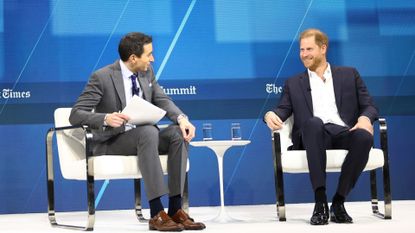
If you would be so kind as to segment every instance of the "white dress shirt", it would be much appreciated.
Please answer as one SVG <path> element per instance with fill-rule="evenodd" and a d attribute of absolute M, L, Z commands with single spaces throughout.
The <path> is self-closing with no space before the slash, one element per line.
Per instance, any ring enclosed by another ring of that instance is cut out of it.
<path fill-rule="evenodd" d="M 320 118 L 324 123 L 331 123 L 336 124 L 342 126 L 347 126 L 344 122 L 340 117 L 336 104 L 333 82 L 333 79 L 331 71 L 330 64 L 326 63 L 329 64 L 323 74 L 323 79 L 318 76 L 315 72 L 308 70 L 311 91 L 313 110 L 313 115 Z"/>
<path fill-rule="evenodd" d="M 119 60 L 124 86 L 126 101 L 127 106 L 132 97 L 132 86 L 131 75 L 133 75 L 133 72 L 129 70 L 122 60 Z M 143 98 L 142 97 L 143 93 L 141 89 L 140 84 L 137 76 L 137 87 L 140 88 L 139 97 Z"/>
<path fill-rule="evenodd" d="M 129 70 L 122 60 L 119 60 L 124 86 L 126 100 L 126 104 L 127 106 L 132 97 L 132 88 L 131 75 L 133 75 L 133 72 Z M 177 118 L 177 122 L 181 123 L 180 122 L 183 118 L 188 119 L 188 117 L 184 114 L 180 114 Z M 139 76 L 138 78 L 137 76 L 137 86 L 139 89 L 140 87 L 139 96 L 141 99 L 143 95 L 143 91 L 141 89 L 140 84 L 138 81 Z M 131 124 L 127 124 L 127 126 L 129 125 Z"/>
<path fill-rule="evenodd" d="M 124 86 L 125 95 L 126 99 L 126 104 L 127 106 L 132 98 L 132 84 L 131 77 L 133 74 L 133 72 L 129 70 L 122 60 L 119 60 Z M 125 131 L 131 130 L 132 129 L 136 127 L 137 126 L 127 123 L 125 125 Z M 139 97 L 142 98 L 143 94 L 142 90 L 141 90 L 139 81 L 138 80 L 139 77 L 137 75 L 137 81 L 136 79 L 137 86 L 140 90 L 139 93 Z"/>

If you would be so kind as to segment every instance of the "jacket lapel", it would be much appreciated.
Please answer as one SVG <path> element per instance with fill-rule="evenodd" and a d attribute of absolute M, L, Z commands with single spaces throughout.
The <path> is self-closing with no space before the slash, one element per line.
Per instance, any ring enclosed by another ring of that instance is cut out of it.
<path fill-rule="evenodd" d="M 313 108 L 312 101 L 310 84 L 307 70 L 301 77 L 300 75 L 300 82 L 303 94 L 306 100 L 307 105 L 311 113 L 313 114 Z"/>
<path fill-rule="evenodd" d="M 341 73 L 337 72 L 336 66 L 331 68 L 333 82 L 333 86 L 335 95 L 336 105 L 339 112 L 340 112 L 341 103 L 342 83 L 343 78 L 342 77 Z"/>
<path fill-rule="evenodd" d="M 149 86 L 149 82 L 146 75 L 143 73 L 139 73 L 138 81 L 139 81 L 141 91 L 143 92 L 143 99 L 147 100 L 147 101 L 151 102 L 150 98 L 149 100 L 150 95 L 149 90 L 150 92 Z"/>
<path fill-rule="evenodd" d="M 143 93 L 143 98 L 149 102 L 152 102 L 152 84 L 151 82 L 154 77 L 154 73 L 153 68 L 151 65 L 146 72 L 139 72 L 139 76 L 138 80 L 140 85 L 141 90 Z"/>
<path fill-rule="evenodd" d="M 125 93 L 123 79 L 122 77 L 121 68 L 119 64 L 119 60 L 117 60 L 114 64 L 114 71 L 112 75 L 112 79 L 115 87 L 116 93 L 116 94 L 121 101 L 122 107 L 123 110 L 126 105 Z"/>

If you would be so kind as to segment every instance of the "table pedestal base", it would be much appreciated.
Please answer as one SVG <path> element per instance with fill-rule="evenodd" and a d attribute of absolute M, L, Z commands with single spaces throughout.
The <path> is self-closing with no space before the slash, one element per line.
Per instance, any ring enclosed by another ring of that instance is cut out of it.
<path fill-rule="evenodd" d="M 209 221 L 217 223 L 221 223 L 238 222 L 243 222 L 242 220 L 236 219 L 232 217 L 230 217 L 227 213 L 224 208 L 221 207 L 221 209 L 218 215 L 214 218 L 210 220 Z"/>

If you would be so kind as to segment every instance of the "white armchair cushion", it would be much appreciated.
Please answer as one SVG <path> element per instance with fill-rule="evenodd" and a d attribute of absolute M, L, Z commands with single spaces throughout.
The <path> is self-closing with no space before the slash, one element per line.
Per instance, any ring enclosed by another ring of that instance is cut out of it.
<path fill-rule="evenodd" d="M 70 129 L 56 132 L 59 160 L 62 175 L 65 179 L 86 180 L 85 144 L 83 128 L 78 128 L 76 129 Z M 138 168 L 138 157 L 135 155 L 102 155 L 100 156 L 95 156 L 89 159 L 89 162 L 93 162 L 95 180 L 112 179 L 122 179 L 141 178 L 142 176 Z M 58 108 L 55 112 L 55 127 L 59 127 L 70 126 L 69 119 L 71 108 Z M 159 155 L 163 173 L 167 175 L 167 155 Z M 186 171 L 189 171 L 189 162 L 188 160 Z M 165 126 L 161 126 L 162 129 Z"/>
<path fill-rule="evenodd" d="M 104 155 L 90 158 L 89 162 L 93 161 L 94 171 L 94 180 L 117 179 L 122 179 L 141 178 L 142 176 L 140 171 L 138 168 L 138 157 L 133 155 L 132 156 L 114 155 Z M 86 174 L 85 159 L 81 159 L 83 160 L 74 161 L 65 165 L 62 169 L 62 174 L 65 179 L 86 180 Z M 165 174 L 167 173 L 167 155 L 160 155 L 160 160 L 162 167 L 162 169 Z M 189 162 L 187 166 L 189 167 Z"/>
<path fill-rule="evenodd" d="M 286 149 L 292 145 L 291 137 L 291 133 L 293 125 L 293 115 L 284 122 L 283 128 L 279 130 L 280 135 L 281 149 L 281 154 L 282 166 L 283 172 L 292 173 L 309 173 L 308 164 L 305 150 L 292 150 L 290 151 Z M 327 155 L 326 170 L 328 172 L 339 172 L 346 156 L 348 152 L 347 150 L 336 149 L 326 150 Z M 384 157 L 382 149 L 372 148 L 369 154 L 369 158 L 366 166 L 363 170 L 372 170 L 384 166 Z"/>
<path fill-rule="evenodd" d="M 283 152 L 281 156 L 283 172 L 292 173 L 309 173 L 308 166 L 305 150 L 293 150 Z M 347 150 L 327 150 L 326 172 L 340 172 L 343 162 L 348 152 Z M 372 148 L 369 155 L 369 159 L 364 170 L 372 170 L 384 166 L 384 158 L 382 150 L 376 148 Z"/>

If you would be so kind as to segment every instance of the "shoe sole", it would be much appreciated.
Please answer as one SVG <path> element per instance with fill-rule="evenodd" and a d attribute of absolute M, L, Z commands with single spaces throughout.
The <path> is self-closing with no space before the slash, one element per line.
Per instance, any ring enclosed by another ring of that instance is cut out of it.
<path fill-rule="evenodd" d="M 338 220 L 334 217 L 330 217 L 330 222 L 338 223 L 343 224 L 341 223 L 346 224 L 352 224 L 353 222 L 354 221 L 349 222 L 351 221 L 340 221 Z"/>
<path fill-rule="evenodd" d="M 328 225 L 328 222 L 326 222 L 322 224 L 318 224 L 310 222 L 310 225 L 316 226 L 323 225 Z"/>
<path fill-rule="evenodd" d="M 154 227 L 149 226 L 149 230 L 154 231 L 164 231 L 162 232 L 166 231 L 179 232 L 185 230 L 183 229 L 165 229 L 161 230 Z"/>

